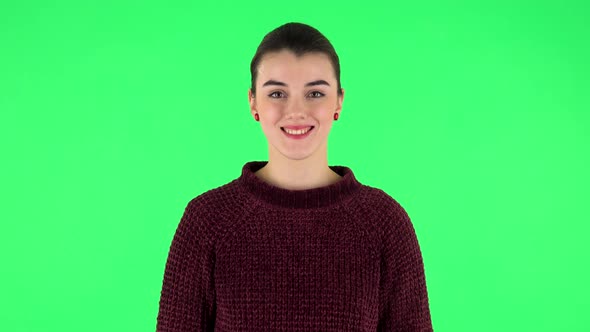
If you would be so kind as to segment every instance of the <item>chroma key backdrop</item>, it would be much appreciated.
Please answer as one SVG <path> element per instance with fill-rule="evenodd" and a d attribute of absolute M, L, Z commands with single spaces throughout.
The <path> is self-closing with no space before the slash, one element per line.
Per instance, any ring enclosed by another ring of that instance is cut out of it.
<path fill-rule="evenodd" d="M 590 34 L 590 6 L 587 1 L 360 1 L 85 1 L 3 1 L 0 5 L 0 244 L 2 271 L 0 278 L 0 330 L 13 332 L 48 331 L 154 331 L 164 268 L 170 244 L 186 203 L 197 195 L 237 178 L 245 161 L 267 159 L 267 140 L 248 108 L 249 64 L 263 35 L 286 22 L 304 22 L 317 28 L 332 41 L 340 58 L 345 96 L 340 119 L 333 125 L 328 144 L 328 164 L 350 166 L 361 183 L 381 188 L 403 205 L 413 222 L 422 251 L 434 330 L 438 332 L 482 331 L 583 331 L 590 325 L 589 258 Z"/>

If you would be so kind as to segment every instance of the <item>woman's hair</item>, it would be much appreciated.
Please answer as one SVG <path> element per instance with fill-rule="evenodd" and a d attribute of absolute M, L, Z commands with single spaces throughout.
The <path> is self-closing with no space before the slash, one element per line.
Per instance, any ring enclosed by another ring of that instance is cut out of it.
<path fill-rule="evenodd" d="M 320 32 L 316 29 L 306 24 L 291 22 L 280 26 L 267 34 L 263 39 L 258 47 L 250 65 L 251 77 L 251 86 L 252 94 L 255 95 L 256 89 L 255 85 L 258 72 L 258 66 L 262 58 L 266 53 L 273 52 L 277 52 L 285 49 L 291 51 L 298 57 L 308 53 L 315 52 L 324 53 L 329 57 L 333 67 L 338 85 L 338 95 L 342 94 L 340 79 L 340 68 L 339 59 L 334 48 L 328 39 Z"/>

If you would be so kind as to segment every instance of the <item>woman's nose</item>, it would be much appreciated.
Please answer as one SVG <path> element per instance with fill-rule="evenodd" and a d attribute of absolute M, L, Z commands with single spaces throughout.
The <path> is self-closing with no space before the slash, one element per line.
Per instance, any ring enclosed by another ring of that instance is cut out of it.
<path fill-rule="evenodd" d="M 287 119 L 288 118 L 305 118 L 307 110 L 305 108 L 305 104 L 300 101 L 292 99 L 291 99 L 285 109 Z"/>

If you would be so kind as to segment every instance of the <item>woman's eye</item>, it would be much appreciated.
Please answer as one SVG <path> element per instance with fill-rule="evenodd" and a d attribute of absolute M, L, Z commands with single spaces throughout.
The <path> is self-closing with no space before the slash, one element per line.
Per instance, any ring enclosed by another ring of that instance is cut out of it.
<path fill-rule="evenodd" d="M 314 91 L 309 94 L 313 96 L 311 97 L 318 98 L 324 96 L 324 94 L 318 91 Z"/>
<path fill-rule="evenodd" d="M 274 91 L 276 92 L 272 92 L 269 96 L 273 98 L 281 98 L 283 95 L 283 93 L 279 91 Z"/>

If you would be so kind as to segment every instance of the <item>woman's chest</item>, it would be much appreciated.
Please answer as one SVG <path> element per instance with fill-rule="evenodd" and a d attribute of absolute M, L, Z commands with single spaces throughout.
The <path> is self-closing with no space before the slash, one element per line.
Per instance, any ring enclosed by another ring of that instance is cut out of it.
<path fill-rule="evenodd" d="M 258 321 L 270 314 L 275 318 L 301 314 L 311 321 L 332 315 L 334 320 L 356 318 L 359 322 L 373 319 L 378 298 L 380 260 L 378 239 L 357 223 L 344 220 L 340 222 L 318 222 L 310 218 L 306 220 L 282 220 L 270 223 L 252 221 L 234 228 L 227 233 L 217 251 L 215 263 L 215 286 L 219 313 L 231 316 L 226 319 L 233 319 Z"/>

